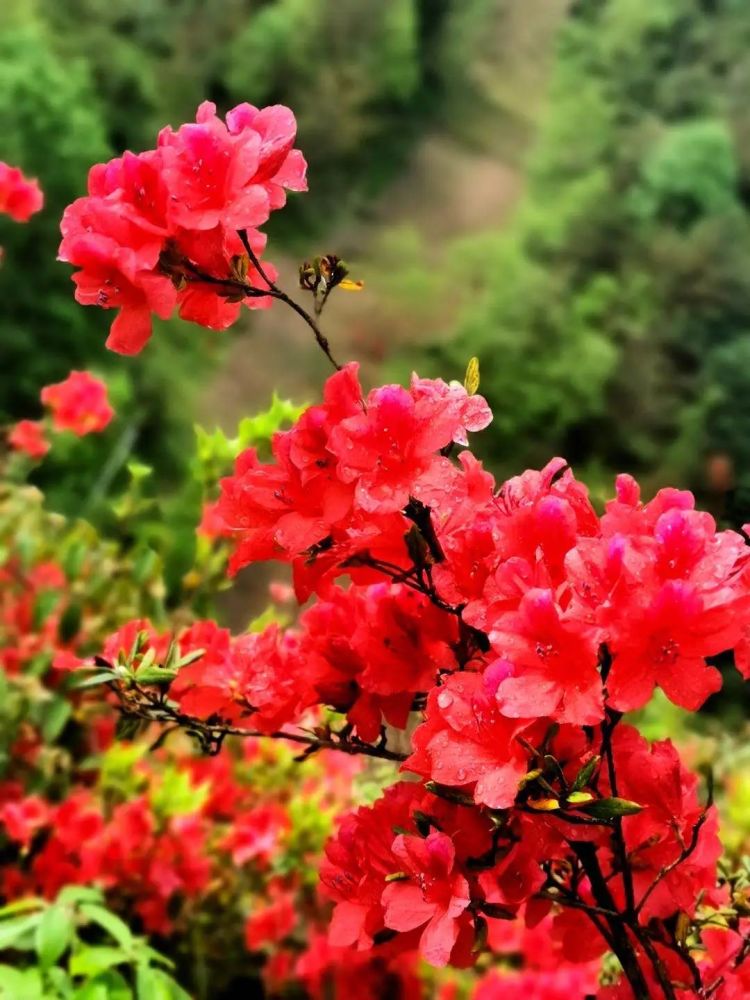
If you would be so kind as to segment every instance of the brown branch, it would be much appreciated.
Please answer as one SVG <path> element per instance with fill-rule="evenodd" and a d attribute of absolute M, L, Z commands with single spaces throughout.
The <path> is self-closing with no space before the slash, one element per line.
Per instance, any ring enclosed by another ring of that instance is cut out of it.
<path fill-rule="evenodd" d="M 631 928 L 650 961 L 663 992 L 666 1000 L 677 1000 L 675 991 L 664 964 L 648 934 L 636 923 L 632 923 Z"/>
<path fill-rule="evenodd" d="M 644 974 L 640 966 L 637 955 L 622 916 L 618 913 L 616 917 L 607 918 L 607 924 L 610 934 L 612 950 L 619 960 L 636 1000 L 651 1000 Z M 596 904 L 601 908 L 616 911 L 616 905 L 598 862 L 595 844 L 585 841 L 568 841 L 588 879 Z"/>
<path fill-rule="evenodd" d="M 595 915 L 602 916 L 608 919 L 620 919 L 620 914 L 614 910 L 589 904 L 577 897 L 567 893 L 561 886 L 555 886 L 559 893 L 555 893 L 543 889 L 536 893 L 536 897 L 556 903 L 563 906 L 580 910 L 590 915 Z"/>
<path fill-rule="evenodd" d="M 132 705 L 121 705 L 121 714 L 153 722 L 167 722 L 184 730 L 189 734 L 197 736 L 205 747 L 220 746 L 227 736 L 235 736 L 245 738 L 266 738 L 289 741 L 308 747 L 310 754 L 325 749 L 334 750 L 351 755 L 362 755 L 402 763 L 409 755 L 387 749 L 384 742 L 377 744 L 366 743 L 355 738 L 349 739 L 333 732 L 324 737 L 295 732 L 279 731 L 268 733 L 222 724 L 211 724 L 205 721 L 179 712 L 163 701 L 155 702 L 152 697 L 149 704 L 142 704 L 134 709 Z M 137 688 L 137 692 L 148 699 L 150 693 Z"/>
<path fill-rule="evenodd" d="M 635 898 L 632 871 L 628 861 L 628 854 L 623 832 L 622 817 L 616 816 L 613 823 L 613 839 L 615 851 L 624 887 L 627 913 L 631 914 L 635 913 Z M 606 762 L 610 787 L 611 795 L 617 798 L 618 794 L 616 771 L 612 743 L 612 737 L 616 727 L 622 718 L 622 714 L 607 708 L 605 720 L 602 724 L 602 735 L 601 756 Z"/>

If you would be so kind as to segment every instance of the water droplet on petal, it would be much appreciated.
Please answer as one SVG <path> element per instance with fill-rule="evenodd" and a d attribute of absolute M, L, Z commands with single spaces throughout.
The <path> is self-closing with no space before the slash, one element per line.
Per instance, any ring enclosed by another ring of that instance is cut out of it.
<path fill-rule="evenodd" d="M 452 704 L 454 699 L 452 694 L 445 690 L 441 690 L 437 697 L 437 703 L 440 708 L 445 709 L 449 708 Z"/>

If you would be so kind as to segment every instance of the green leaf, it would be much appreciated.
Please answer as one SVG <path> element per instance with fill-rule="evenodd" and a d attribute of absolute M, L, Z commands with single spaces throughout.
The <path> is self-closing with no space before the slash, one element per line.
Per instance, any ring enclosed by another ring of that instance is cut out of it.
<path fill-rule="evenodd" d="M 167 990 L 167 997 L 171 1000 L 192 1000 L 191 996 L 170 976 L 162 970 L 155 970 L 157 977 L 157 981 L 161 981 Z"/>
<path fill-rule="evenodd" d="M 132 572 L 134 581 L 141 586 L 157 574 L 159 563 L 159 558 L 157 553 L 151 549 L 143 547 L 134 558 Z"/>
<path fill-rule="evenodd" d="M 587 762 L 578 772 L 571 788 L 572 792 L 580 791 L 588 784 L 592 777 L 594 772 L 599 764 L 601 758 L 597 755 Z"/>
<path fill-rule="evenodd" d="M 0 965 L 0 1000 L 44 1000 L 44 989 L 40 973 L 36 968 L 21 971 L 7 965 Z"/>
<path fill-rule="evenodd" d="M 41 918 L 41 911 L 30 915 L 22 915 L 4 920 L 0 925 L 0 950 L 12 947 L 27 947 L 22 940 L 24 936 L 29 934 L 35 929 Z"/>
<path fill-rule="evenodd" d="M 115 732 L 116 738 L 120 740 L 131 740 L 149 725 L 148 721 L 132 715 L 121 714 L 117 721 Z"/>
<path fill-rule="evenodd" d="M 111 670 L 97 672 L 97 673 L 87 676 L 83 679 L 73 684 L 73 689 L 78 690 L 85 689 L 113 681 L 117 679 L 115 672 Z"/>
<path fill-rule="evenodd" d="M 68 885 L 63 888 L 58 895 L 56 902 L 61 903 L 79 904 L 84 902 L 95 903 L 101 903 L 103 899 L 103 894 L 101 890 L 90 886 L 72 885 Z"/>
<path fill-rule="evenodd" d="M 71 912 L 65 907 L 59 904 L 50 906 L 47 910 L 43 912 L 36 928 L 35 939 L 35 946 L 41 965 L 46 968 L 55 964 L 68 947 L 71 939 L 72 925 Z"/>
<path fill-rule="evenodd" d="M 143 964 L 138 967 L 136 978 L 136 992 L 137 1000 L 190 1000 L 189 995 L 166 973 L 159 969 L 155 969 L 148 965 Z"/>
<path fill-rule="evenodd" d="M 177 668 L 182 668 L 196 661 L 205 655 L 205 649 L 198 649 L 190 652 L 178 659 L 174 666 Z"/>
<path fill-rule="evenodd" d="M 58 966 L 55 966 L 47 970 L 46 975 L 48 981 L 53 987 L 62 1000 L 70 1000 L 73 994 L 73 986 L 69 976 L 65 970 Z"/>
<path fill-rule="evenodd" d="M 87 946 L 71 956 L 69 963 L 69 971 L 72 976 L 94 976 L 115 966 L 127 962 L 128 957 L 123 949 L 109 946 Z"/>
<path fill-rule="evenodd" d="M 33 630 L 40 631 L 56 607 L 60 598 L 59 592 L 54 590 L 47 590 L 39 593 L 35 601 L 33 611 Z"/>
<path fill-rule="evenodd" d="M 75 580 L 80 574 L 87 554 L 89 550 L 87 543 L 82 540 L 70 545 L 62 560 L 62 565 L 65 573 L 69 581 Z"/>
<path fill-rule="evenodd" d="M 87 903 L 83 903 L 80 907 L 81 914 L 89 920 L 97 924 L 107 932 L 117 943 L 122 949 L 131 950 L 133 943 L 133 935 L 126 923 L 118 916 L 100 905 Z"/>
<path fill-rule="evenodd" d="M 106 982 L 101 979 L 89 980 L 75 991 L 72 1000 L 110 1000 Z M 131 1000 L 132 993 L 126 994 L 127 1000 Z"/>
<path fill-rule="evenodd" d="M 643 807 L 635 802 L 615 797 L 597 799 L 579 808 L 588 815 L 600 819 L 612 819 L 623 816 L 633 815 L 639 813 Z"/>
<path fill-rule="evenodd" d="M 41 728 L 42 735 L 46 743 L 50 744 L 55 742 L 62 732 L 72 713 L 72 703 L 64 698 L 55 697 L 44 706 L 42 717 Z"/>
<path fill-rule="evenodd" d="M 137 954 L 140 959 L 148 959 L 150 963 L 161 965 L 167 968 L 174 969 L 174 962 L 169 958 L 146 943 L 146 939 L 140 938 L 136 940 L 138 945 Z"/>
<path fill-rule="evenodd" d="M 137 1000 L 156 1000 L 157 996 L 156 985 L 154 971 L 148 964 L 138 965 L 136 976 L 136 992 Z"/>
<path fill-rule="evenodd" d="M 41 908 L 45 905 L 43 900 L 37 897 L 27 897 L 7 904 L 0 909 L 0 920 L 17 913 Z"/>
<path fill-rule="evenodd" d="M 130 461 L 126 467 L 128 472 L 133 482 L 140 482 L 150 477 L 153 473 L 152 467 L 136 461 Z"/>
<path fill-rule="evenodd" d="M 153 809 L 160 817 L 167 817 L 190 814 L 198 811 L 205 803 L 209 794 L 209 784 L 205 782 L 195 785 L 189 773 L 170 766 L 165 769 L 161 780 L 151 794 L 150 798 Z"/>
<path fill-rule="evenodd" d="M 146 666 L 138 669 L 136 673 L 136 679 L 139 684 L 168 685 L 177 675 L 177 670 L 164 668 L 157 666 Z"/>
<path fill-rule="evenodd" d="M 68 605 L 62 614 L 58 628 L 58 634 L 61 642 L 66 643 L 71 642 L 80 630 L 82 617 L 82 609 L 80 604 L 74 602 Z"/>
<path fill-rule="evenodd" d="M 133 992 L 121 974 L 113 969 L 111 969 L 98 975 L 78 988 L 71 1000 L 133 1000 Z"/>

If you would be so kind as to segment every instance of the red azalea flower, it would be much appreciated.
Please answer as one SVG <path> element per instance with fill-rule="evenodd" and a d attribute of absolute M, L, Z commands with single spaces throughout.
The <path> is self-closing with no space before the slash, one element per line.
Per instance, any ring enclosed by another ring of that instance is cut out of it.
<path fill-rule="evenodd" d="M 522 718 L 531 718 L 545 715 L 558 721 L 584 725 L 597 724 L 603 717 L 602 687 L 597 667 L 597 654 L 600 638 L 595 630 L 583 622 L 567 619 L 549 590 L 531 589 L 523 596 L 517 612 L 510 612 L 497 621 L 489 634 L 494 651 L 509 664 L 508 676 L 499 683 L 497 697 L 502 710 L 507 715 Z"/>
<path fill-rule="evenodd" d="M 410 814 L 423 794 L 415 783 L 401 782 L 386 789 L 381 798 L 371 808 L 363 807 L 344 818 L 335 836 L 328 841 L 320 870 L 321 885 L 325 894 L 336 902 L 329 933 L 331 944 L 338 946 L 348 946 L 356 943 L 361 950 L 372 946 L 374 936 L 384 928 L 384 913 L 383 894 L 388 876 L 399 870 L 400 863 L 393 853 L 395 826 L 415 829 Z"/>
<path fill-rule="evenodd" d="M 58 431 L 70 431 L 79 436 L 102 431 L 112 419 L 114 412 L 108 402 L 106 384 L 85 371 L 73 371 L 63 382 L 44 387 L 41 392 L 41 402 L 50 408 L 54 428 Z"/>
<path fill-rule="evenodd" d="M 455 869 L 455 850 L 452 840 L 442 832 L 432 832 L 423 840 L 418 837 L 399 835 L 393 844 L 393 852 L 408 880 L 392 882 L 383 892 L 384 916 L 385 926 L 405 933 L 424 926 L 420 941 L 420 952 L 427 961 L 436 966 L 447 965 L 458 938 L 460 928 L 459 921 L 470 903 L 469 886 L 465 877 Z"/>
<path fill-rule="evenodd" d="M 486 678 L 479 674 L 463 673 L 450 676 L 441 687 L 432 689 L 428 698 L 425 722 L 416 730 L 412 739 L 414 751 L 402 767 L 444 785 L 453 786 L 472 786 L 475 801 L 494 809 L 510 808 L 518 795 L 520 781 L 530 768 L 527 748 L 516 738 L 521 735 L 532 746 L 543 739 L 550 725 L 549 721 L 539 720 L 532 722 L 505 716 L 501 713 L 496 696 L 499 679 L 491 670 Z"/>
<path fill-rule="evenodd" d="M 294 930 L 297 922 L 294 897 L 292 892 L 272 887 L 270 902 L 266 905 L 255 908 L 248 917 L 245 926 L 245 943 L 248 950 L 256 951 L 268 945 L 277 945 Z"/>
<path fill-rule="evenodd" d="M 11 166 L 4 162 L 0 161 L 0 213 L 8 214 L 14 221 L 21 223 L 28 222 L 29 218 L 43 207 L 44 197 L 37 180 L 26 178 L 19 168 Z"/>
<path fill-rule="evenodd" d="M 44 424 L 40 421 L 22 420 L 12 426 L 8 434 L 8 443 L 12 449 L 26 454 L 33 458 L 38 459 L 44 457 L 51 447 L 44 435 Z"/>

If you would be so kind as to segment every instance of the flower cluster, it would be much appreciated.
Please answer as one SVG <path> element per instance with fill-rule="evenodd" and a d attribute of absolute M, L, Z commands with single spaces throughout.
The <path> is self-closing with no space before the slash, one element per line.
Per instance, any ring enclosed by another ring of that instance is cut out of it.
<path fill-rule="evenodd" d="M 28 222 L 31 216 L 42 209 L 44 201 L 43 193 L 37 181 L 33 179 L 27 179 L 19 168 L 11 166 L 4 162 L 0 161 L 0 214 L 7 214 L 16 222 L 23 223 Z"/>
<path fill-rule="evenodd" d="M 50 449 L 51 445 L 45 436 L 43 422 L 34 420 L 24 419 L 14 424 L 8 431 L 7 440 L 9 447 L 14 451 L 27 455 L 33 459 L 42 459 Z"/>
<path fill-rule="evenodd" d="M 43 561 L 26 569 L 16 555 L 12 556 L 0 566 L 0 625 L 3 641 L 0 653 L 0 665 L 7 675 L 15 675 L 41 654 L 57 655 L 65 651 L 66 644 L 61 633 L 61 626 L 67 603 L 67 582 L 62 568 L 55 561 Z"/>
<path fill-rule="evenodd" d="M 257 230 L 285 201 L 285 190 L 306 190 L 306 165 L 301 153 L 293 148 L 296 132 L 295 116 L 282 105 L 258 109 L 246 103 L 235 107 L 222 122 L 212 103 L 202 103 L 194 122 L 160 131 L 156 149 L 137 154 L 129 153 L 90 170 L 87 195 L 70 205 L 63 218 L 59 258 L 75 266 L 76 299 L 82 304 L 118 310 L 106 346 L 122 354 L 138 354 L 151 335 L 153 314 L 166 319 L 177 305 L 181 317 L 213 329 L 225 329 L 237 319 L 241 305 L 257 309 L 269 306 L 267 281 L 253 266 L 265 245 L 265 237 Z M 274 277 L 274 269 L 263 267 L 263 275 Z"/>
<path fill-rule="evenodd" d="M 276 436 L 273 442 L 274 463 L 262 464 L 252 448 L 239 457 L 234 475 L 224 480 L 218 509 L 227 529 L 239 539 L 231 566 L 234 571 L 253 560 L 274 558 L 292 562 L 300 597 L 327 575 L 340 573 L 342 565 L 366 549 L 374 559 L 403 558 L 403 536 L 409 525 L 404 510 L 410 506 L 421 511 L 424 496 L 431 495 L 447 475 L 452 463 L 439 453 L 456 443 L 465 445 L 467 432 L 486 428 L 492 417 L 484 398 L 469 395 L 461 385 L 413 377 L 409 390 L 395 384 L 375 389 L 364 398 L 357 376 L 358 366 L 351 363 L 327 381 L 323 404 L 307 409 L 293 428 Z"/>
<path fill-rule="evenodd" d="M 79 437 L 103 431 L 113 419 L 114 412 L 108 401 L 108 391 L 105 383 L 86 371 L 72 371 L 66 379 L 61 382 L 44 387 L 40 394 L 41 403 L 48 408 L 51 416 L 51 429 L 56 432 L 71 432 Z M 50 444 L 45 435 L 45 422 L 25 419 L 10 427 L 7 438 L 10 448 L 36 459 L 42 458 L 49 450 Z"/>
<path fill-rule="evenodd" d="M 406 730 L 411 712 L 423 712 L 402 767 L 422 779 L 390 788 L 380 802 L 347 818 L 330 844 L 320 878 L 335 907 L 330 944 L 391 956 L 419 951 L 433 965 L 468 965 L 489 921 L 523 916 L 530 927 L 546 918 L 566 963 L 588 963 L 612 949 L 624 963 L 648 956 L 618 935 L 623 912 L 634 935 L 672 934 L 676 919 L 698 919 L 698 905 L 724 905 L 716 884 L 719 847 L 715 809 L 699 802 L 698 785 L 670 742 L 649 743 L 619 720 L 624 711 L 644 706 L 658 685 L 674 703 L 695 710 L 719 687 L 720 674 L 708 659 L 733 648 L 740 670 L 747 674 L 750 567 L 745 540 L 696 510 L 691 494 L 667 489 L 645 504 L 632 478 L 618 478 L 616 495 L 600 517 L 562 459 L 499 486 L 467 451 L 452 459 L 449 452 L 490 419 L 485 402 L 459 386 L 414 377 L 408 389 L 390 385 L 363 395 L 353 364 L 329 378 L 322 404 L 306 410 L 292 428 L 273 439 L 273 461 L 263 464 L 252 449 L 239 457 L 234 475 L 223 481 L 215 534 L 235 536 L 234 567 L 272 557 L 292 564 L 298 596 L 318 595 L 294 628 L 220 639 L 205 623 L 179 639 L 180 654 L 197 656 L 168 680 L 167 701 L 194 725 L 225 722 L 291 738 L 311 710 L 333 709 L 347 716 L 345 730 L 315 729 L 325 745 L 396 757 L 385 746 L 387 726 Z M 689 957 L 677 955 L 670 974 L 691 972 Z M 344 573 L 353 581 L 345 588 L 334 581 Z M 615 916 L 591 922 L 597 910 Z"/>

